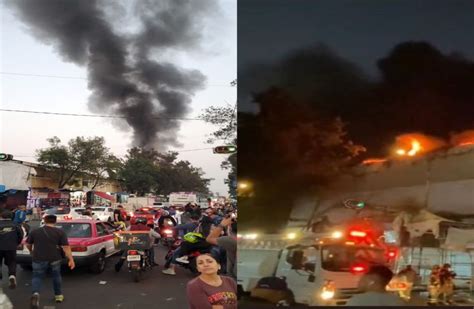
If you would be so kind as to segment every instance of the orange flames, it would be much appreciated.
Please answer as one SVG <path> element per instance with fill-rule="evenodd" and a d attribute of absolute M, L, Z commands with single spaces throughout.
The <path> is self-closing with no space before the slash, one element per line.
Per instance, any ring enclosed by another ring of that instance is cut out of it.
<path fill-rule="evenodd" d="M 396 138 L 395 149 L 395 153 L 399 156 L 406 156 L 413 157 L 422 153 L 430 152 L 434 150 L 438 149 L 446 145 L 444 141 L 438 138 L 432 136 L 426 135 L 419 133 L 410 133 L 401 135 Z"/>
<path fill-rule="evenodd" d="M 362 162 L 362 164 L 366 165 L 373 164 L 383 163 L 387 161 L 387 159 L 383 159 L 371 158 L 372 159 L 367 159 Z"/>
<path fill-rule="evenodd" d="M 459 146 L 463 146 L 474 145 L 474 130 L 468 130 L 461 133 L 457 134 L 451 136 L 451 144 L 454 145 Z"/>
<path fill-rule="evenodd" d="M 474 146 L 474 130 L 467 130 L 460 133 L 452 135 L 449 143 L 439 138 L 419 133 L 410 133 L 397 136 L 396 139 L 393 150 L 395 156 L 399 158 L 406 157 L 414 157 L 422 154 L 431 152 L 442 148 L 446 148 L 449 146 L 453 147 Z M 370 158 L 363 161 L 362 164 L 367 165 L 384 163 L 390 159 L 383 158 Z"/>

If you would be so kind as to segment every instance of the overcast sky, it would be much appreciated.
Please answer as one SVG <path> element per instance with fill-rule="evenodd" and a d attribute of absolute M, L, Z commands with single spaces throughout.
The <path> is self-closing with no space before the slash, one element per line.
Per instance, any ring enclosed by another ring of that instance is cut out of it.
<path fill-rule="evenodd" d="M 68 113 L 91 114 L 87 107 L 90 92 L 87 87 L 86 70 L 72 63 L 65 62 L 52 47 L 31 35 L 22 22 L 15 18 L 11 11 L 0 6 L 2 20 L 1 39 L 1 108 L 8 109 Z M 211 106 L 224 106 L 228 103 L 233 105 L 236 101 L 236 89 L 228 85 L 236 78 L 237 46 L 236 0 L 220 0 L 221 8 L 220 16 L 209 20 L 201 47 L 186 53 L 175 53 L 171 56 L 173 62 L 185 68 L 200 70 L 207 78 L 207 87 L 195 95 L 191 105 L 192 111 L 187 117 L 191 118 L 199 115 L 204 108 Z M 109 119 L 96 118 L 61 116 L 0 112 L 0 152 L 12 153 L 17 159 L 34 162 L 35 150 L 48 145 L 46 139 L 55 135 L 65 142 L 77 136 L 103 136 L 106 140 L 106 144 L 116 155 L 123 156 L 131 144 L 131 131 L 120 131 Z M 205 143 L 207 135 L 216 128 L 199 121 L 182 121 L 178 139 L 184 146 L 172 150 L 182 151 L 178 157 L 183 160 L 189 160 L 194 166 L 202 168 L 208 178 L 216 178 L 211 183 L 211 191 L 227 195 L 227 187 L 224 183 L 227 173 L 219 167 L 224 157 L 212 154 L 212 149 L 190 151 L 189 150 L 214 147 Z M 13 75 L 7 73 L 58 76 L 62 78 Z"/>

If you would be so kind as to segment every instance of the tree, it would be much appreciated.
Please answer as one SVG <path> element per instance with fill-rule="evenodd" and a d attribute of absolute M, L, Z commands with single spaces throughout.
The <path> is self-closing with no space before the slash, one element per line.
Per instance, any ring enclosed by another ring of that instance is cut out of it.
<path fill-rule="evenodd" d="M 180 191 L 197 192 L 205 194 L 209 194 L 209 189 L 208 189 L 211 179 L 203 178 L 204 172 L 199 168 L 193 167 L 189 161 L 177 161 L 178 152 L 169 152 L 165 154 L 159 154 L 158 171 L 156 175 L 156 193 L 160 195 L 167 195 L 172 192 Z"/>
<path fill-rule="evenodd" d="M 69 141 L 67 146 L 61 145 L 61 141 L 57 136 L 47 139 L 50 145 L 48 148 L 37 150 L 37 156 L 38 162 L 50 169 L 58 172 L 58 188 L 62 188 L 67 184 L 74 180 L 75 177 L 81 174 L 88 174 L 94 177 L 94 188 L 106 177 L 110 177 L 114 175 L 120 164 L 118 159 L 110 153 L 109 149 L 105 145 L 105 141 L 103 137 L 89 137 L 91 138 L 77 137 Z"/>
<path fill-rule="evenodd" d="M 272 214 L 272 225 L 286 221 L 294 201 L 299 197 L 306 195 L 314 195 L 332 179 L 343 173 L 353 165 L 357 156 L 364 151 L 363 147 L 355 144 L 349 140 L 344 129 L 344 124 L 340 119 L 326 116 L 320 113 L 311 106 L 294 100 L 285 90 L 274 88 L 255 96 L 255 100 L 260 104 L 260 113 L 256 115 L 246 114 L 239 115 L 239 178 L 247 179 L 253 183 L 254 195 L 252 203 L 252 210 L 246 206 L 242 207 L 243 211 L 238 214 L 247 225 L 264 223 L 270 207 Z M 239 205 L 246 205 L 244 199 L 239 198 Z"/>
<path fill-rule="evenodd" d="M 156 186 L 156 177 L 158 172 L 158 168 L 155 163 L 158 156 L 157 152 L 153 150 L 147 150 L 137 147 L 129 149 L 124 163 L 118 174 L 119 178 L 122 180 L 127 191 L 135 193 L 140 196 L 142 196 L 154 190 Z"/>
<path fill-rule="evenodd" d="M 204 113 L 200 116 L 206 122 L 216 126 L 217 128 L 211 135 L 211 136 L 206 142 L 212 144 L 218 142 L 226 144 L 237 145 L 237 111 L 236 106 L 234 107 L 229 105 L 225 107 L 210 107 L 204 110 Z M 236 172 L 237 168 L 237 154 L 232 154 L 226 158 L 226 160 L 222 162 L 221 167 L 222 168 L 229 171 L 228 178 L 224 181 L 228 186 L 230 195 L 235 198 L 236 196 L 236 180 L 237 176 Z M 237 81 L 235 80 L 231 83 L 232 87 L 237 85 Z"/>
<path fill-rule="evenodd" d="M 186 161 L 177 161 L 178 152 L 160 153 L 152 149 L 150 150 L 135 147 L 128 150 L 127 156 L 119 175 L 128 191 L 136 193 L 141 197 L 147 193 L 154 192 L 159 195 L 167 195 L 172 192 L 180 191 L 197 192 L 205 194 L 209 193 L 208 187 L 211 179 L 203 178 L 204 172 L 200 169 L 192 166 L 190 162 Z"/>

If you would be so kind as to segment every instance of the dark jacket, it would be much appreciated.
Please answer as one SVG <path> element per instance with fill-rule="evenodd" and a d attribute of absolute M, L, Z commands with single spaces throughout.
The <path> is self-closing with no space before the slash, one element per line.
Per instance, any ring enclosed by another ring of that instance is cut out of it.
<path fill-rule="evenodd" d="M 17 247 L 21 242 L 24 236 L 23 231 L 20 226 L 16 224 L 12 221 L 7 219 L 0 219 L 0 250 L 16 250 Z"/>

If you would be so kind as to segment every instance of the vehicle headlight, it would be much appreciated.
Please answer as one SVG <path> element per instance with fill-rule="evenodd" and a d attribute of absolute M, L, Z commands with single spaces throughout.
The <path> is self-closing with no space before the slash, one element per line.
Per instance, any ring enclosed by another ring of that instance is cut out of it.
<path fill-rule="evenodd" d="M 334 282 L 333 282 L 329 280 L 325 281 L 320 295 L 321 299 L 325 300 L 329 300 L 333 298 L 335 295 L 335 287 Z"/>
<path fill-rule="evenodd" d="M 323 290 L 321 294 L 321 298 L 324 300 L 329 300 L 333 298 L 335 294 L 335 292 L 330 290 Z"/>

